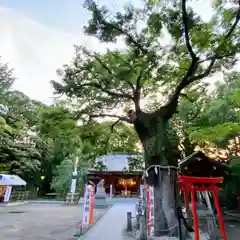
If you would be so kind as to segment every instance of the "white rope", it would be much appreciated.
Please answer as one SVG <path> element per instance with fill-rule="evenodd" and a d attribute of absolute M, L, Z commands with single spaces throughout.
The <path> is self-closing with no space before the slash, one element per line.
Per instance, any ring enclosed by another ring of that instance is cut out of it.
<path fill-rule="evenodd" d="M 163 232 L 169 231 L 172 230 L 178 226 L 178 223 L 173 226 L 167 229 L 161 230 L 157 229 L 158 231 Z"/>
<path fill-rule="evenodd" d="M 148 171 L 152 168 L 154 168 L 155 173 L 158 174 L 158 168 L 159 170 L 162 169 L 168 169 L 169 172 L 169 174 L 171 169 L 178 170 L 179 170 L 179 167 L 174 166 L 170 165 L 152 165 L 150 166 L 144 171 L 143 176 L 144 178 L 145 176 L 148 177 Z"/>

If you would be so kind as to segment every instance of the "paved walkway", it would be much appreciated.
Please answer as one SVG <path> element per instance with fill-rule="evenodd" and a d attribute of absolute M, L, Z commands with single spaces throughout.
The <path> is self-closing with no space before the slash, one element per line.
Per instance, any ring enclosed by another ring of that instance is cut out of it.
<path fill-rule="evenodd" d="M 127 212 L 132 211 L 134 214 L 134 204 L 130 203 L 126 204 L 127 203 L 118 203 L 113 206 L 103 218 L 84 235 L 82 239 L 87 240 L 94 240 L 98 239 L 105 240 L 126 240 L 126 237 L 123 236 L 123 232 L 126 227 L 126 224 Z"/>

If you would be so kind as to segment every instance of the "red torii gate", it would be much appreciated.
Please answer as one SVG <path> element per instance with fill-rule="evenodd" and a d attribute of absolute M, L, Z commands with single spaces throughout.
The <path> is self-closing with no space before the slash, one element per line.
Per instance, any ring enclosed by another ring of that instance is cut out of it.
<path fill-rule="evenodd" d="M 202 177 L 195 177 L 183 176 L 179 175 L 178 177 L 179 181 L 177 182 L 179 189 L 183 191 L 186 208 L 189 209 L 188 191 L 189 192 L 191 193 L 192 211 L 194 226 L 195 240 L 199 240 L 200 238 L 199 234 L 198 221 L 197 211 L 196 200 L 196 191 L 204 192 L 205 191 L 212 192 L 213 194 L 213 198 L 218 215 L 218 217 L 222 238 L 224 240 L 226 240 L 226 235 L 222 214 L 220 207 L 220 205 L 218 199 L 218 191 L 223 190 L 216 186 L 216 184 L 223 183 L 224 179 L 224 178 L 220 177 L 216 178 Z"/>

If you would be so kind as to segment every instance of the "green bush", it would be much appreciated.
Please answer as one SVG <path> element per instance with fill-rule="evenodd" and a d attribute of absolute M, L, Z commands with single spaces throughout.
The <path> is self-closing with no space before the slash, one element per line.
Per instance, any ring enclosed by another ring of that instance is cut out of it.
<path fill-rule="evenodd" d="M 238 206 L 238 201 L 237 199 L 240 192 L 240 158 L 238 157 L 232 157 L 231 161 L 229 165 L 230 171 L 231 169 L 231 173 L 229 176 L 225 177 L 224 186 L 224 190 L 221 195 L 221 204 L 229 209 L 237 208 Z"/>

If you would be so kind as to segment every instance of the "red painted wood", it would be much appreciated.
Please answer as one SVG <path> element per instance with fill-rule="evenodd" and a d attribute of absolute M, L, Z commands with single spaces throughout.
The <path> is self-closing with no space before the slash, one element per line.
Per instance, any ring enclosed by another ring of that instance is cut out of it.
<path fill-rule="evenodd" d="M 198 222 L 197 209 L 196 202 L 195 193 L 195 189 L 193 188 L 191 188 L 191 192 L 192 208 L 193 219 L 194 225 L 194 229 L 195 237 L 194 235 L 195 240 L 199 240 L 200 239 L 199 234 Z"/>
<path fill-rule="evenodd" d="M 196 191 L 209 191 L 213 192 L 213 197 L 217 212 L 218 212 L 218 216 L 220 227 L 221 232 L 223 240 L 226 240 L 226 233 L 224 228 L 224 224 L 218 198 L 218 191 L 219 191 L 223 190 L 215 185 L 215 184 L 222 183 L 224 179 L 222 177 L 216 178 L 194 177 L 182 176 L 178 176 L 179 181 L 177 182 L 178 188 L 178 189 L 183 191 L 184 193 L 184 198 L 186 206 L 187 209 L 189 206 L 187 193 L 189 192 L 191 193 L 192 209 L 192 210 L 194 225 L 195 240 L 199 240 L 199 236 L 198 219 L 196 205 L 196 196 L 195 198 Z"/>
<path fill-rule="evenodd" d="M 222 236 L 223 240 L 226 240 L 226 234 L 224 225 L 222 213 L 220 207 L 220 205 L 218 199 L 218 193 L 216 189 L 213 192 L 213 196 L 216 208 L 218 215 L 219 223 Z"/>
<path fill-rule="evenodd" d="M 188 183 L 193 184 L 193 183 L 197 184 L 204 183 L 208 184 L 213 183 L 217 184 L 218 183 L 223 183 L 224 179 L 223 177 L 212 178 L 210 177 L 197 177 L 181 176 L 179 174 L 178 179 L 185 184 Z"/>

